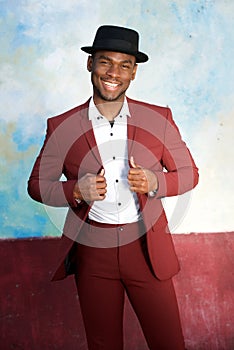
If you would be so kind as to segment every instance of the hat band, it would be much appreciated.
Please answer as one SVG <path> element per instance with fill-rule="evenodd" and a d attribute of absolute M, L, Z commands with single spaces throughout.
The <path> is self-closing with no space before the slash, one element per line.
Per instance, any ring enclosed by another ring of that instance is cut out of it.
<path fill-rule="evenodd" d="M 96 40 L 93 45 L 93 49 L 104 48 L 109 49 L 107 48 L 114 49 L 118 49 L 131 51 L 136 52 L 138 48 L 134 47 L 133 47 L 132 43 L 129 42 L 124 40 L 116 39 L 112 39 L 110 40 L 106 39 L 104 40 Z"/>

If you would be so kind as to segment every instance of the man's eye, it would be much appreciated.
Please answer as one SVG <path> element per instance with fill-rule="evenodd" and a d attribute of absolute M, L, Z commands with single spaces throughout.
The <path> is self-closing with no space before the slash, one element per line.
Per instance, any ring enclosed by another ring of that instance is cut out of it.
<path fill-rule="evenodd" d="M 125 64 L 121 66 L 125 69 L 129 69 L 131 67 L 129 65 Z"/>

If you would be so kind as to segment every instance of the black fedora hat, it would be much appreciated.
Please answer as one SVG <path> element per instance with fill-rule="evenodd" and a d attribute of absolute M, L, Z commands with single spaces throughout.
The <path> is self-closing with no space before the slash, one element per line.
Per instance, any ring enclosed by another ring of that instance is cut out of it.
<path fill-rule="evenodd" d="M 85 52 L 91 54 L 97 51 L 102 50 L 112 51 L 124 53 L 135 56 L 137 63 L 145 62 L 148 60 L 148 56 L 142 52 L 138 51 L 139 36 L 138 32 L 132 29 L 117 26 L 109 25 L 105 25 L 98 28 L 94 41 L 92 46 L 87 46 L 80 48 Z"/>

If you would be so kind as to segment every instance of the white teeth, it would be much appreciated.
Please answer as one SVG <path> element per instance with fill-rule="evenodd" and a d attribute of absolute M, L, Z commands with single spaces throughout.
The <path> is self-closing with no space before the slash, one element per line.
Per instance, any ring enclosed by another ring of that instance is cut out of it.
<path fill-rule="evenodd" d="M 118 84 L 116 84 L 108 82 L 104 82 L 104 84 L 110 87 L 114 88 L 118 86 Z"/>

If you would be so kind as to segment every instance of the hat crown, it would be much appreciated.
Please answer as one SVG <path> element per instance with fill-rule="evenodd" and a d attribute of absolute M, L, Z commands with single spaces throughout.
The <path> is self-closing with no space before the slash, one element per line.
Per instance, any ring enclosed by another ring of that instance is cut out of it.
<path fill-rule="evenodd" d="M 98 28 L 93 44 L 93 46 L 106 42 L 110 41 L 112 42 L 121 41 L 130 48 L 132 48 L 136 51 L 138 51 L 138 47 L 139 37 L 138 33 L 134 30 L 127 28 L 112 26 L 105 25 Z"/>
<path fill-rule="evenodd" d="M 136 57 L 136 62 L 145 62 L 148 60 L 148 56 L 138 50 L 139 40 L 139 36 L 138 32 L 132 29 L 117 26 L 109 25 L 104 25 L 99 27 L 97 31 L 93 42 L 93 46 L 85 47 L 80 48 L 86 52 L 91 54 L 99 50 L 103 50 L 120 52 L 132 55 Z"/>

